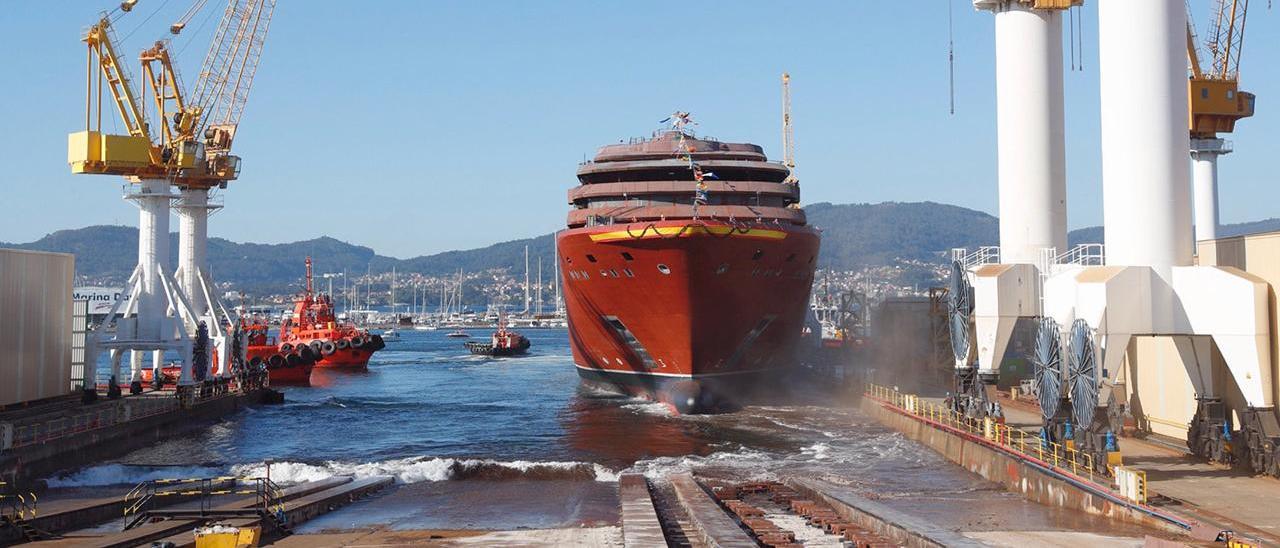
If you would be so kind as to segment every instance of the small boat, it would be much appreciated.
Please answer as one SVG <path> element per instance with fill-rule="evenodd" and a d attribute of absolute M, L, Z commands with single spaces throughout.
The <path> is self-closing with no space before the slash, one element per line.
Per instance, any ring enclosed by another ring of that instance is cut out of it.
<path fill-rule="evenodd" d="M 454 338 L 469 338 L 471 335 L 464 330 L 460 329 L 448 333 L 447 337 Z"/>
<path fill-rule="evenodd" d="M 462 344 L 473 354 L 492 356 L 510 356 L 523 354 L 530 348 L 531 344 L 527 338 L 518 332 L 507 329 L 504 321 L 500 318 L 498 329 L 491 336 L 490 341 L 486 342 L 476 341 L 469 341 Z"/>
<path fill-rule="evenodd" d="M 396 341 L 400 339 L 399 333 L 393 328 L 384 331 L 381 336 L 384 341 Z"/>

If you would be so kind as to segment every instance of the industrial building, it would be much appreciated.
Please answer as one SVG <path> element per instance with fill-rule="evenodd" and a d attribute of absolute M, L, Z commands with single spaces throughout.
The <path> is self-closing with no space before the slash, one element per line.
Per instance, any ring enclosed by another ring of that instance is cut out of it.
<path fill-rule="evenodd" d="M 72 374 L 73 355 L 72 351 L 73 317 L 72 284 L 74 272 L 74 257 L 70 254 L 0 249 L 0 348 L 6 349 L 0 356 L 0 407 L 52 398 L 73 393 Z"/>

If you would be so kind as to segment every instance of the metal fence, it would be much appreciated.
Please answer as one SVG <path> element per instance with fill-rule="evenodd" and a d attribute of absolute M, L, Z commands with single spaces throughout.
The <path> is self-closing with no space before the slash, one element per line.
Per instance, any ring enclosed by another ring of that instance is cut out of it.
<path fill-rule="evenodd" d="M 868 396 L 892 405 L 902 411 L 935 424 L 982 438 L 988 443 L 1030 459 L 1034 459 L 1058 472 L 1067 473 L 1094 481 L 1103 479 L 1111 473 L 1106 463 L 1095 462 L 1091 454 L 1079 452 L 1073 448 L 998 422 L 991 418 L 975 419 L 943 405 L 923 400 L 917 395 L 904 393 L 892 388 L 869 384 L 866 391 Z"/>
<path fill-rule="evenodd" d="M 0 521 L 6 521 L 10 523 L 15 523 L 19 521 L 34 519 L 37 515 L 37 508 L 38 498 L 34 492 L 10 492 L 6 490 L 7 483 L 0 480 Z"/>

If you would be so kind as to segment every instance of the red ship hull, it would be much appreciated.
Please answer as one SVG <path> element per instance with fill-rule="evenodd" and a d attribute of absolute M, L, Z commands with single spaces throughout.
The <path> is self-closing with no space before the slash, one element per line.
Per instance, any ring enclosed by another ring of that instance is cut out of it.
<path fill-rule="evenodd" d="M 344 369 L 365 370 L 373 352 L 368 350 L 360 349 L 349 349 L 337 350 L 332 354 L 321 359 L 316 363 L 316 367 L 334 369 Z"/>
<path fill-rule="evenodd" d="M 790 373 L 803 325 L 819 247 L 819 234 L 810 227 L 773 223 L 748 226 L 717 221 L 682 220 L 624 224 L 569 229 L 560 233 L 557 240 L 563 276 L 572 350 L 579 375 L 586 384 L 667 403 L 684 413 L 714 411 L 737 405 L 775 386 L 774 381 Z"/>
<path fill-rule="evenodd" d="M 276 368 L 268 368 L 271 385 L 311 386 L 310 376 L 314 366 L 310 364 L 301 365 L 286 365 Z"/>

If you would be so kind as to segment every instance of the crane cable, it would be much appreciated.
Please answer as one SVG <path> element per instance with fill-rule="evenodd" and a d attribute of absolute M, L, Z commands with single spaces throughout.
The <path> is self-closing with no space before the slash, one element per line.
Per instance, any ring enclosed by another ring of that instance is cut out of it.
<path fill-rule="evenodd" d="M 159 6 L 154 10 L 136 26 L 120 40 L 121 45 L 125 42 L 135 33 L 140 29 L 168 4 L 170 0 L 163 0 Z"/>
<path fill-rule="evenodd" d="M 209 10 L 204 12 L 204 16 L 203 17 L 195 29 L 189 34 L 187 39 L 177 52 L 178 57 L 180 57 L 187 47 L 191 45 L 204 27 L 213 17 L 217 10 Z"/>
<path fill-rule="evenodd" d="M 948 24 L 948 57 L 949 79 L 949 103 L 950 115 L 954 116 L 955 112 L 955 67 L 954 44 L 953 15 L 953 0 L 948 0 L 947 4 Z"/>
<path fill-rule="evenodd" d="M 1075 71 L 1084 71 L 1083 34 L 1083 19 L 1082 8 L 1069 8 L 1067 12 L 1069 23 L 1070 49 L 1070 70 Z"/>

